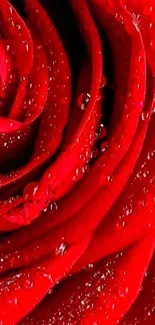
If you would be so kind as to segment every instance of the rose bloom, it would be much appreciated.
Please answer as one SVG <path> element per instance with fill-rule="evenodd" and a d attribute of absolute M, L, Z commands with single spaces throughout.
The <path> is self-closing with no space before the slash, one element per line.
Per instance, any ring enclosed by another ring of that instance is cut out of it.
<path fill-rule="evenodd" d="M 0 233 L 0 325 L 117 325 L 155 325 L 155 320 L 155 113 L 155 4 L 153 0 L 12 0 L 0 0 Z"/>

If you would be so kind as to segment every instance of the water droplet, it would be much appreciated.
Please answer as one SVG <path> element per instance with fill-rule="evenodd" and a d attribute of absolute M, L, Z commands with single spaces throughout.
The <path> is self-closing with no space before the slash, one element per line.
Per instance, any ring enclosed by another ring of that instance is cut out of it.
<path fill-rule="evenodd" d="M 22 82 L 26 80 L 26 77 L 25 76 L 21 76 L 20 81 Z"/>
<path fill-rule="evenodd" d="M 11 6 L 10 5 L 9 9 L 11 16 L 13 12 L 13 10 Z"/>
<path fill-rule="evenodd" d="M 145 277 L 148 277 L 149 276 L 149 272 L 147 270 L 145 273 Z"/>
<path fill-rule="evenodd" d="M 155 40 L 151 40 L 150 43 L 150 47 L 153 49 L 155 49 Z"/>
<path fill-rule="evenodd" d="M 49 207 L 50 209 L 51 210 L 55 210 L 53 209 L 57 210 L 58 208 L 58 206 L 56 202 L 52 202 Z"/>
<path fill-rule="evenodd" d="M 92 269 L 94 266 L 94 264 L 88 264 L 87 267 L 88 269 Z"/>
<path fill-rule="evenodd" d="M 34 199 L 35 196 L 39 186 L 38 183 L 34 182 L 33 182 L 29 184 L 25 187 L 24 192 L 24 197 L 26 201 L 30 201 Z"/>
<path fill-rule="evenodd" d="M 97 96 L 96 100 L 99 101 L 103 98 L 103 96 L 101 92 L 99 91 L 97 95 Z"/>
<path fill-rule="evenodd" d="M 60 255 L 63 256 L 66 250 L 67 246 L 63 241 L 59 246 L 60 247 L 56 248 L 55 253 L 56 255 Z"/>
<path fill-rule="evenodd" d="M 6 47 L 7 53 L 10 49 L 10 45 L 7 45 Z"/>
<path fill-rule="evenodd" d="M 28 53 L 29 49 L 29 45 L 27 44 L 25 44 L 26 50 Z"/>
<path fill-rule="evenodd" d="M 122 231 L 123 228 L 124 230 L 126 223 L 127 222 L 122 220 L 116 223 L 116 230 L 118 231 Z"/>
<path fill-rule="evenodd" d="M 105 87 L 107 82 L 106 77 L 105 75 L 102 75 L 101 79 L 100 88 L 101 88 Z"/>
<path fill-rule="evenodd" d="M 54 290 L 52 289 L 54 288 L 50 288 L 48 291 L 48 294 L 51 295 L 52 295 Z"/>
<path fill-rule="evenodd" d="M 136 103 L 136 107 L 139 109 L 142 109 L 143 106 L 143 102 L 141 100 L 140 102 Z"/>
<path fill-rule="evenodd" d="M 68 104 L 69 103 L 69 99 L 68 96 L 64 96 L 66 97 L 61 98 L 60 102 L 63 104 Z"/>
<path fill-rule="evenodd" d="M 112 181 L 113 177 L 114 176 L 110 175 L 108 177 L 107 175 L 107 180 L 108 182 Z"/>
<path fill-rule="evenodd" d="M 153 9 L 153 7 L 149 5 L 145 4 L 147 5 L 143 6 L 143 14 L 147 16 L 148 16 L 152 13 Z"/>
<path fill-rule="evenodd" d="M 90 168 L 89 164 L 85 164 L 83 168 L 82 169 L 83 174 L 84 173 L 88 173 Z"/>
<path fill-rule="evenodd" d="M 80 110 L 85 110 L 85 109 L 87 106 L 89 102 L 91 97 L 89 93 L 85 93 L 87 94 L 81 94 L 78 98 L 78 106 L 82 109 Z"/>
<path fill-rule="evenodd" d="M 150 173 L 149 170 L 145 170 L 143 173 L 143 177 L 146 178 L 149 174 Z"/>
<path fill-rule="evenodd" d="M 32 289 L 34 285 L 34 282 L 31 280 L 29 279 L 25 281 L 24 287 L 27 289 Z"/>
<path fill-rule="evenodd" d="M 96 148 L 94 148 L 91 153 L 91 158 L 93 159 L 97 158 L 99 154 L 99 150 Z"/>
<path fill-rule="evenodd" d="M 99 139 L 101 139 L 105 138 L 105 137 L 107 133 L 107 131 L 104 125 L 105 124 L 100 124 L 99 133 Z"/>
<path fill-rule="evenodd" d="M 117 13 L 116 12 L 115 17 L 119 23 L 120 22 L 122 25 L 123 23 L 123 16 Z"/>
<path fill-rule="evenodd" d="M 55 61 L 54 59 L 52 62 L 53 65 L 56 65 L 57 63 L 56 59 Z"/>
<path fill-rule="evenodd" d="M 18 23 L 16 26 L 18 31 L 22 28 L 21 27 Z"/>
<path fill-rule="evenodd" d="M 141 120 L 144 121 L 147 119 L 148 119 L 150 114 L 147 112 L 142 112 L 141 116 Z"/>
<path fill-rule="evenodd" d="M 100 149 L 102 153 L 106 151 L 108 148 L 108 142 L 106 141 L 102 143 L 101 142 Z"/>
<path fill-rule="evenodd" d="M 69 77 L 71 76 L 67 75 L 65 76 L 64 77 L 64 81 L 67 81 L 71 78 Z"/>
<path fill-rule="evenodd" d="M 83 175 L 82 170 L 78 168 L 76 168 L 75 171 L 73 178 L 73 181 L 77 180 L 76 181 L 81 179 Z"/>
<path fill-rule="evenodd" d="M 10 299 L 7 301 L 11 304 L 17 305 L 18 303 L 18 299 L 16 298 L 11 298 L 13 299 Z"/>
<path fill-rule="evenodd" d="M 97 291 L 101 292 L 102 290 L 102 286 L 98 286 L 97 289 Z"/>
<path fill-rule="evenodd" d="M 148 151 L 147 158 L 149 161 L 152 157 L 153 159 L 154 153 L 155 155 L 155 150 L 153 150 L 149 152 Z"/>

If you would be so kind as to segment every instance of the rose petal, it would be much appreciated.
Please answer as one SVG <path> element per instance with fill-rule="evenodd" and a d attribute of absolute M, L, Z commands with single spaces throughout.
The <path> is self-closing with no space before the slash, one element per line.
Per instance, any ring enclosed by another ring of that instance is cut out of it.
<path fill-rule="evenodd" d="M 49 297 L 29 316 L 20 323 L 23 324 L 39 324 L 52 322 L 50 324 L 65 324 L 70 323 L 75 324 L 78 322 L 81 324 L 116 324 L 117 321 L 121 319 L 124 314 L 129 308 L 135 298 L 138 294 L 143 278 L 149 262 L 152 256 L 155 242 L 153 236 L 151 236 L 136 245 L 123 254 L 121 253 L 102 262 L 93 269 L 89 271 L 84 271 L 67 280 L 56 290 L 54 294 Z"/>
<path fill-rule="evenodd" d="M 1 279 L 0 284 L 0 290 L 1 294 L 0 299 L 1 303 L 0 316 L 0 321 L 10 325 L 17 322 L 30 312 L 43 298 L 51 287 L 52 287 L 65 276 L 69 273 L 70 269 L 72 266 L 83 252 L 87 246 L 89 242 L 89 238 L 87 238 L 79 244 L 67 248 L 66 252 L 64 254 L 53 257 L 46 260 L 39 264 L 38 264 L 31 268 L 24 269 L 20 271 L 8 276 Z"/>

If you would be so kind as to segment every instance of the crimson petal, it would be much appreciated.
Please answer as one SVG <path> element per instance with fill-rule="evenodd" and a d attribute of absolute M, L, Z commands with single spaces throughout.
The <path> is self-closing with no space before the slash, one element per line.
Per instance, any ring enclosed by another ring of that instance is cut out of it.
<path fill-rule="evenodd" d="M 40 324 L 44 323 L 48 324 L 50 319 L 51 324 L 65 324 L 69 323 L 74 324 L 80 323 L 81 324 L 116 324 L 130 307 L 133 301 L 138 294 L 146 270 L 153 253 L 155 241 L 154 236 L 150 236 L 134 246 L 124 253 L 113 256 L 102 262 L 91 270 L 84 271 L 76 275 L 69 279 L 49 297 L 29 316 L 20 323 L 26 325 Z M 91 264 L 89 268 L 93 267 Z"/>

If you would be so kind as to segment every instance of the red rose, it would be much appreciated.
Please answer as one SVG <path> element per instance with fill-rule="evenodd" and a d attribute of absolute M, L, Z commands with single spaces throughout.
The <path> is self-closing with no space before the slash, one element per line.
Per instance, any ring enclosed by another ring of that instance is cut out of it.
<path fill-rule="evenodd" d="M 154 265 L 155 229 L 155 140 L 154 131 L 155 119 L 154 115 L 155 99 L 155 5 L 152 0 L 96 0 L 42 1 L 43 8 L 38 0 L 25 0 L 20 2 L 0 0 L 0 55 L 0 181 L 0 229 L 1 233 L 0 246 L 0 325 L 53 325 L 107 325 L 155 325 L 155 269 Z"/>

